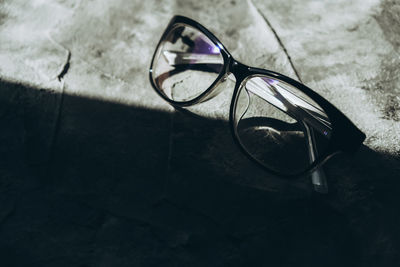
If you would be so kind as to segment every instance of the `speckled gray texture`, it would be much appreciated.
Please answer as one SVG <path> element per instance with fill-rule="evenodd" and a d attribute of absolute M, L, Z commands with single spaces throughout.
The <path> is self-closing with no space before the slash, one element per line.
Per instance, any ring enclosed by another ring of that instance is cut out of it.
<path fill-rule="evenodd" d="M 400 70 L 400 2 L 392 0 L 350 1 L 236 1 L 154 1 L 75 1 L 13 0 L 0 3 L 0 266 L 400 266 L 400 215 L 398 210 L 400 181 Z M 277 71 L 301 80 L 337 106 L 368 135 L 364 145 L 354 158 L 339 157 L 329 162 L 325 168 L 332 189 L 327 196 L 313 195 L 309 178 L 288 182 L 272 177 L 256 167 L 242 155 L 232 141 L 226 120 L 232 88 L 232 82 L 223 83 L 225 90 L 215 98 L 192 109 L 199 117 L 175 111 L 153 91 L 148 80 L 148 69 L 155 46 L 168 21 L 175 13 L 192 17 L 214 32 L 236 58 L 244 63 Z"/>

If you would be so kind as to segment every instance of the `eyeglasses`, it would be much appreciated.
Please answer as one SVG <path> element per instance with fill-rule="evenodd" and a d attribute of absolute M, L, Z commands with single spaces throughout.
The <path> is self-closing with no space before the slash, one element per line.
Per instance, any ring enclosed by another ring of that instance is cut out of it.
<path fill-rule="evenodd" d="M 320 186 L 326 189 L 319 167 L 331 157 L 339 152 L 351 153 L 356 151 L 365 139 L 365 135 L 344 115 L 330 103 L 305 85 L 281 74 L 268 70 L 250 67 L 236 61 L 216 37 L 204 27 L 195 21 L 183 16 L 174 16 L 160 39 L 152 59 L 150 70 L 150 82 L 158 94 L 172 105 L 180 108 L 202 103 L 218 94 L 217 85 L 233 74 L 236 81 L 230 107 L 229 121 L 234 140 L 248 157 L 269 172 L 282 177 L 291 178 L 309 174 L 316 174 L 313 181 L 315 186 Z"/>

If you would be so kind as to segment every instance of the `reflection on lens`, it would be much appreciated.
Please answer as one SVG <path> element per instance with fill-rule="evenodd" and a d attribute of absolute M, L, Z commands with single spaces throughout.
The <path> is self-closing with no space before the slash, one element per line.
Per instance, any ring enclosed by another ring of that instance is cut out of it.
<path fill-rule="evenodd" d="M 169 98 L 176 101 L 188 101 L 193 99 L 198 96 L 209 88 L 217 78 L 221 71 L 224 63 L 220 50 L 212 41 L 201 32 L 186 25 L 176 25 L 167 35 L 157 49 L 156 55 L 154 59 L 152 71 L 153 80 L 160 91 Z"/>
<path fill-rule="evenodd" d="M 243 148 L 256 160 L 268 168 L 283 174 L 292 174 L 299 173 L 307 169 L 326 149 L 331 133 L 331 125 L 328 117 L 320 106 L 299 90 L 284 82 L 267 76 L 253 76 L 242 84 L 238 94 L 234 114 L 234 122 L 236 129 L 236 134 Z"/>

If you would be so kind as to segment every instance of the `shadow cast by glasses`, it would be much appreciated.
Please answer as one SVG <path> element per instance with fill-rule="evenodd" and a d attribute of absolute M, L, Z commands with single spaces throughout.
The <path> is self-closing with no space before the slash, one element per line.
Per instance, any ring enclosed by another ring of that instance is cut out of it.
<path fill-rule="evenodd" d="M 333 189 L 327 197 L 310 194 L 308 179 L 295 182 L 286 182 L 270 176 L 247 160 L 234 145 L 226 121 L 189 116 L 179 111 L 173 114 L 71 95 L 61 96 L 38 89 L 1 80 L 0 89 L 0 138 L 1 142 L 0 185 L 1 198 L 0 219 L 0 259 L 7 266 L 65 266 L 78 265 L 97 266 L 102 264 L 118 266 L 144 265 L 181 266 L 322 266 L 355 266 L 369 264 L 373 266 L 395 266 L 399 260 L 396 251 L 400 248 L 399 215 L 396 203 L 399 202 L 399 157 L 373 151 L 364 145 L 354 159 L 338 157 L 328 162 L 325 169 Z M 56 110 L 61 100 L 61 108 L 59 116 Z"/>

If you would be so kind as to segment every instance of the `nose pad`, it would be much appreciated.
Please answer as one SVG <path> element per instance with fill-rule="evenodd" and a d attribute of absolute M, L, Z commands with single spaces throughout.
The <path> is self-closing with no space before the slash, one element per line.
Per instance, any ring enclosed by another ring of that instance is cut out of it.
<path fill-rule="evenodd" d="M 250 96 L 248 91 L 245 86 L 244 86 L 239 89 L 239 93 L 236 101 L 235 118 L 237 118 L 236 124 L 238 124 L 241 119 L 242 121 L 242 119 L 248 110 L 250 105 Z"/>
<path fill-rule="evenodd" d="M 203 103 L 213 98 L 218 95 L 225 89 L 229 86 L 229 82 L 234 79 L 233 78 L 233 77 L 231 78 L 229 74 L 226 74 L 215 86 L 211 93 L 204 98 L 200 103 Z"/>

